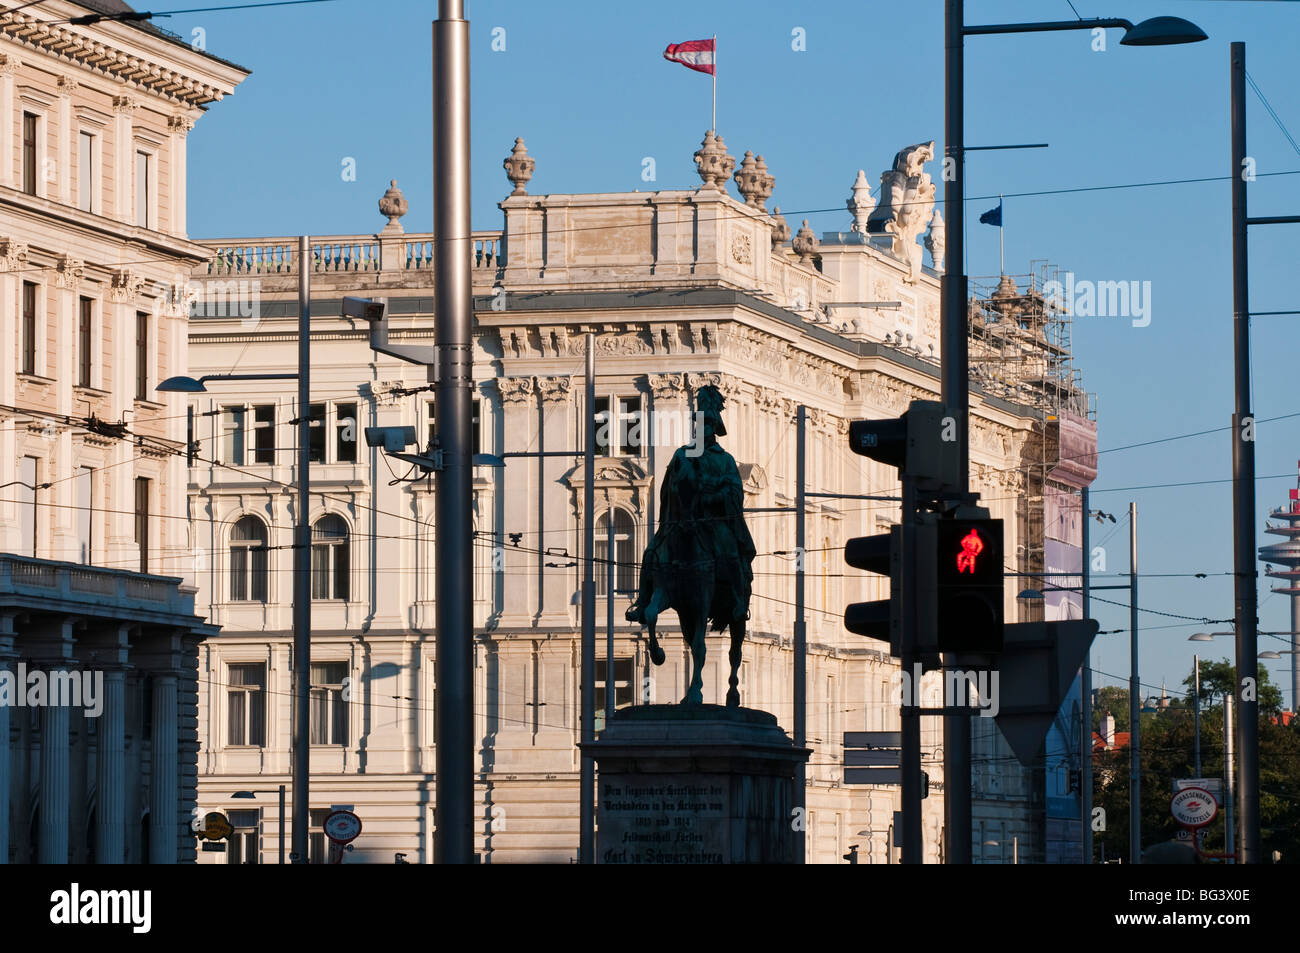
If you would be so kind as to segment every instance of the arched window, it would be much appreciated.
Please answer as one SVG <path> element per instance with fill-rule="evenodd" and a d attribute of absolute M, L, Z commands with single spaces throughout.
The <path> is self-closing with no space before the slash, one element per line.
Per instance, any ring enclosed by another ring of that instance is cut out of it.
<path fill-rule="evenodd" d="M 603 596 L 607 592 L 608 562 L 612 557 L 614 564 L 614 586 L 616 594 L 631 593 L 637 588 L 637 557 L 634 546 L 635 538 L 632 516 L 625 510 L 614 508 L 598 516 L 594 529 L 594 568 L 596 595 Z M 613 556 L 609 552 L 610 513 L 613 513 Z"/>
<path fill-rule="evenodd" d="M 232 529 L 230 544 L 230 600 L 236 602 L 243 601 L 268 602 L 268 581 L 269 575 L 268 552 L 268 536 L 265 524 L 255 516 L 244 516 L 236 522 Z"/>
<path fill-rule="evenodd" d="M 323 516 L 313 525 L 311 549 L 312 561 L 312 599 L 349 600 L 349 537 L 347 525 L 341 517 L 333 514 Z"/>

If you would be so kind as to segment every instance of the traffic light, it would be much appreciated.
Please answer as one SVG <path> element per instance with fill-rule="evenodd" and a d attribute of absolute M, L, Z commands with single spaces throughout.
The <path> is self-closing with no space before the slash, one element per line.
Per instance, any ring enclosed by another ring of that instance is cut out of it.
<path fill-rule="evenodd" d="M 1003 598 L 1003 524 L 1001 520 L 984 517 L 968 518 L 942 518 L 936 521 L 935 607 L 938 650 L 946 652 L 998 653 L 1002 650 L 1004 617 Z"/>
<path fill-rule="evenodd" d="M 907 412 L 896 418 L 853 421 L 850 425 L 850 445 L 854 452 L 898 469 L 901 476 L 913 477 L 919 490 L 925 492 L 939 491 L 957 486 L 960 481 L 960 448 L 958 427 L 960 416 L 938 401 L 912 401 Z"/>
<path fill-rule="evenodd" d="M 846 629 L 856 634 L 891 643 L 891 654 L 899 655 L 901 650 L 901 569 L 902 551 L 901 526 L 894 525 L 887 534 L 849 539 L 845 548 L 845 561 L 851 567 L 891 577 L 890 599 L 850 604 L 846 609 L 844 619 Z"/>

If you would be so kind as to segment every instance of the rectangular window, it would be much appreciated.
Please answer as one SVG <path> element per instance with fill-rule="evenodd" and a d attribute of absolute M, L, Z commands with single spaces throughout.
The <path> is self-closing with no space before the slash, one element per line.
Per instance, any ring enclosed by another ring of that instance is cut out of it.
<path fill-rule="evenodd" d="M 347 675 L 348 664 L 344 662 L 313 662 L 310 667 L 311 673 L 310 721 L 311 743 L 317 745 L 346 745 L 348 741 L 348 716 L 347 703 L 344 699 L 344 685 Z"/>
<path fill-rule="evenodd" d="M 336 462 L 356 463 L 357 457 L 357 413 L 358 405 L 354 403 L 341 403 L 335 405 L 336 421 L 336 446 L 335 450 Z"/>
<path fill-rule="evenodd" d="M 244 466 L 245 459 L 246 408 L 241 406 L 228 406 L 223 408 L 221 417 L 223 434 L 222 448 L 224 462 L 233 466 Z"/>
<path fill-rule="evenodd" d="M 432 446 L 434 442 L 436 434 L 436 405 L 434 399 L 430 399 L 426 402 L 427 414 L 427 441 L 425 447 L 420 449 L 426 449 Z"/>
<path fill-rule="evenodd" d="M 618 434 L 620 448 L 622 455 L 641 456 L 643 447 L 641 394 L 630 397 L 618 397 Z"/>
<path fill-rule="evenodd" d="M 150 352 L 149 337 L 149 314 L 145 312 L 136 312 L 136 400 L 150 400 L 150 388 L 149 357 Z"/>
<path fill-rule="evenodd" d="M 23 117 L 22 167 L 23 183 L 23 190 L 26 194 L 35 196 L 37 192 L 37 147 L 39 128 L 39 117 L 35 114 L 24 112 Z"/>
<path fill-rule="evenodd" d="M 32 282 L 24 281 L 22 287 L 22 373 L 30 375 L 36 375 L 36 361 L 38 328 L 37 315 L 37 300 L 38 286 Z"/>
<path fill-rule="evenodd" d="M 39 475 L 39 459 L 32 456 L 24 456 L 21 461 L 20 474 L 20 484 L 17 488 L 17 498 L 19 503 L 20 537 L 20 555 L 36 557 L 37 553 L 38 514 L 37 509 L 37 487 Z"/>
<path fill-rule="evenodd" d="M 614 658 L 613 663 L 613 684 L 615 710 L 631 705 L 633 700 L 632 689 L 633 659 L 629 658 Z M 610 685 L 607 675 L 609 666 L 606 659 L 597 659 L 595 667 L 595 724 L 598 729 L 603 728 L 606 706 L 606 693 Z"/>
<path fill-rule="evenodd" d="M 143 228 L 150 228 L 149 217 L 152 185 L 151 180 L 152 164 L 150 155 L 142 151 L 137 151 L 135 159 L 135 224 Z"/>
<path fill-rule="evenodd" d="M 94 196 L 96 182 L 95 155 L 95 135 L 83 131 L 79 133 L 78 142 L 79 173 L 78 180 L 78 206 L 81 211 L 96 212 Z"/>
<path fill-rule="evenodd" d="M 640 456 L 643 445 L 641 399 L 640 394 L 629 397 L 599 397 L 595 399 L 596 443 L 597 454 L 605 456 Z"/>
<path fill-rule="evenodd" d="M 94 311 L 94 300 L 84 296 L 79 299 L 78 367 L 78 386 L 92 388 L 93 353 L 94 341 L 93 325 Z"/>
<path fill-rule="evenodd" d="M 309 813 L 309 864 L 325 864 L 328 860 L 328 840 L 323 829 L 325 820 L 332 811 L 329 809 L 311 809 Z"/>
<path fill-rule="evenodd" d="M 149 572 L 150 542 L 150 521 L 149 517 L 150 495 L 150 479 L 138 476 L 135 480 L 135 539 L 139 549 L 139 572 L 144 573 Z"/>
<path fill-rule="evenodd" d="M 76 475 L 77 515 L 78 562 L 88 565 L 92 562 L 93 540 L 93 469 L 88 467 L 78 467 Z"/>
<path fill-rule="evenodd" d="M 475 396 L 472 400 L 471 421 L 471 453 L 482 453 L 481 399 Z M 427 402 L 427 439 L 426 448 L 433 444 L 436 433 L 436 405 L 434 400 L 430 398 Z"/>
<path fill-rule="evenodd" d="M 309 405 L 309 416 L 310 420 L 309 433 L 309 461 L 313 463 L 324 463 L 326 450 L 326 405 L 322 403 Z"/>
<path fill-rule="evenodd" d="M 258 846 L 260 818 L 260 811 L 256 809 L 229 810 L 227 817 L 233 827 L 227 857 L 227 864 L 256 864 L 260 861 Z"/>
<path fill-rule="evenodd" d="M 254 462 L 261 464 L 273 464 L 275 460 L 275 404 L 254 406 Z"/>
<path fill-rule="evenodd" d="M 227 685 L 228 707 L 228 728 L 227 745 L 232 746 L 250 746 L 261 747 L 265 745 L 266 697 L 266 667 L 264 663 L 229 664 Z"/>

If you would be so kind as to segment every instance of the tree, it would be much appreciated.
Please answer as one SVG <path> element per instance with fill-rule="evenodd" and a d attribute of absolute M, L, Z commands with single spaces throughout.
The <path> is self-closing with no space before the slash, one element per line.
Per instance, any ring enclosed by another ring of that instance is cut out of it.
<path fill-rule="evenodd" d="M 1203 711 L 1208 703 L 1222 698 L 1225 694 L 1233 692 L 1237 684 L 1235 665 L 1228 659 L 1216 662 L 1203 660 L 1200 664 L 1200 698 Z M 1283 701 L 1281 689 L 1271 682 L 1268 670 L 1260 665 L 1258 669 L 1257 698 L 1261 722 L 1281 712 Z M 1194 690 L 1195 672 L 1186 677 L 1183 682 L 1189 694 Z"/>
<path fill-rule="evenodd" d="M 1129 730 L 1129 693 L 1126 687 L 1108 686 L 1096 690 L 1092 711 L 1093 731 L 1099 731 L 1101 718 L 1105 711 L 1110 711 L 1115 719 L 1116 732 Z"/>

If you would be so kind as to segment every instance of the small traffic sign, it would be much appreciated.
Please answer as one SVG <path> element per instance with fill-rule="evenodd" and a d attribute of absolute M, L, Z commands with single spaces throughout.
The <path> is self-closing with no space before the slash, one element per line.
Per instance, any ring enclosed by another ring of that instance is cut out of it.
<path fill-rule="evenodd" d="M 1211 823 L 1217 815 L 1217 804 L 1212 794 L 1201 788 L 1187 787 L 1174 794 L 1170 804 L 1171 812 L 1175 820 L 1185 827 L 1193 829 L 1203 827 Z"/>

